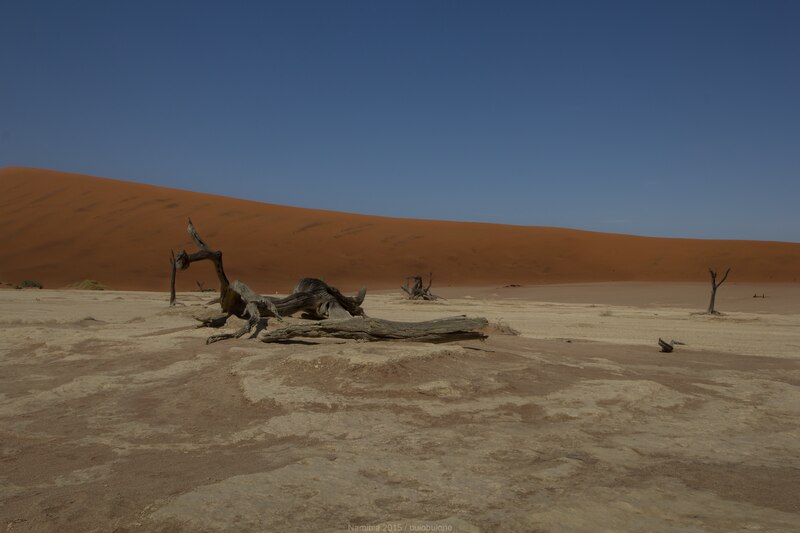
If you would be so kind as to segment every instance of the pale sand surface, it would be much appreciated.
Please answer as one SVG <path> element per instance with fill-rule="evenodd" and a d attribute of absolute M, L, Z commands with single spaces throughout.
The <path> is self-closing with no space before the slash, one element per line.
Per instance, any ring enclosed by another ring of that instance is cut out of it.
<path fill-rule="evenodd" d="M 446 298 L 462 298 L 466 297 L 511 300 L 517 299 L 561 303 L 583 303 L 603 305 L 643 307 L 671 307 L 689 309 L 693 311 L 705 311 L 708 305 L 710 293 L 710 281 L 692 283 L 680 282 L 657 283 L 647 282 L 620 282 L 529 285 L 516 287 L 508 286 L 468 287 L 439 287 L 434 283 L 431 291 Z M 716 306 L 718 310 L 751 313 L 800 313 L 800 283 L 740 283 L 728 281 L 721 286 L 717 294 Z"/>
<path fill-rule="evenodd" d="M 444 345 L 339 341 L 269 345 L 248 338 L 205 346 L 208 329 L 195 329 L 192 316 L 207 312 L 211 294 L 179 293 L 180 307 L 167 308 L 165 293 L 0 290 L 0 525 L 11 531 L 348 531 L 348 526 L 398 527 L 427 526 L 444 531 L 797 531 L 800 527 L 800 304 L 795 285 L 766 285 L 767 299 L 752 299 L 753 286 L 723 285 L 717 303 L 723 317 L 692 315 L 707 305 L 708 287 L 701 284 L 603 284 L 514 288 L 444 288 L 446 302 L 418 303 L 403 300 L 398 292 L 368 293 L 364 308 L 372 316 L 402 320 L 420 320 L 463 313 L 496 319 L 522 332 L 521 336 L 493 335 L 487 340 Z M 670 355 L 657 352 L 657 337 L 687 342 Z"/>

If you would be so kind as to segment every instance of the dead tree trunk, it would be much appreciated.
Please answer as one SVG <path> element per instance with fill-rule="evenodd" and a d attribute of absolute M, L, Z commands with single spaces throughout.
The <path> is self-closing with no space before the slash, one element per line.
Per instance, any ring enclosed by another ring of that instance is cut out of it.
<path fill-rule="evenodd" d="M 719 313 L 715 308 L 715 299 L 717 290 L 726 280 L 731 269 L 729 267 L 724 275 L 722 279 L 719 283 L 716 282 L 717 272 L 710 268 L 709 269 L 711 278 L 711 282 L 712 288 L 709 305 L 707 310 L 707 314 L 711 314 L 718 315 Z"/>
<path fill-rule="evenodd" d="M 355 318 L 344 320 L 327 320 L 312 324 L 294 325 L 268 332 L 260 339 L 264 342 L 269 343 L 286 341 L 296 337 L 316 338 L 321 337 L 331 337 L 369 341 L 406 341 L 438 343 L 472 339 L 482 339 L 487 336 L 482 330 L 489 324 L 485 318 L 468 318 L 464 316 L 446 318 L 420 322 L 399 322 L 370 318 Z"/>
<path fill-rule="evenodd" d="M 427 287 L 423 287 L 423 280 L 421 276 L 408 277 L 405 285 L 400 288 L 408 295 L 409 299 L 416 300 L 422 299 L 423 300 L 435 300 L 440 299 L 440 297 L 431 293 L 430 288 L 432 284 L 432 271 L 429 275 L 429 281 Z M 408 282 L 414 279 L 414 284 L 410 287 Z"/>
<path fill-rule="evenodd" d="M 367 290 L 362 289 L 357 297 L 353 298 L 345 296 L 319 279 L 311 291 L 293 293 L 285 298 L 273 298 L 259 295 L 239 280 L 229 281 L 224 271 L 221 251 L 211 249 L 199 235 L 190 219 L 187 230 L 200 251 L 190 254 L 182 249 L 173 262 L 173 269 L 187 270 L 193 261 L 212 260 L 220 283 L 220 306 L 227 316 L 234 315 L 249 321 L 234 334 L 222 334 L 209 337 L 207 343 L 234 337 L 238 338 L 250 332 L 259 324 L 263 317 L 274 317 L 279 319 L 300 312 L 317 319 L 328 318 L 332 309 L 337 316 L 350 316 L 365 315 L 361 307 Z M 174 294 L 175 279 L 173 275 L 171 285 L 171 295 Z M 214 324 L 224 324 L 224 320 L 214 320 Z"/>
<path fill-rule="evenodd" d="M 173 251 L 171 249 L 171 256 L 170 260 L 171 268 L 170 293 L 170 300 L 169 305 L 172 306 L 176 305 L 176 293 L 175 289 L 176 269 L 176 259 Z"/>

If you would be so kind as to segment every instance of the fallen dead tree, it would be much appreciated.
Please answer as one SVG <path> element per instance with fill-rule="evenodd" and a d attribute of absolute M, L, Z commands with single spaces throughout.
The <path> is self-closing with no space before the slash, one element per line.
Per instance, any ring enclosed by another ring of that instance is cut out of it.
<path fill-rule="evenodd" d="M 232 315 L 247 320 L 246 324 L 235 333 L 215 335 L 208 338 L 208 343 L 229 338 L 238 338 L 250 332 L 266 317 L 275 317 L 280 321 L 281 317 L 302 313 L 305 318 L 322 319 L 347 316 L 365 316 L 361 307 L 367 290 L 363 288 L 356 297 L 346 297 L 339 291 L 320 280 L 309 278 L 302 280 L 298 287 L 305 290 L 296 291 L 284 298 L 277 298 L 259 295 L 238 279 L 230 282 L 224 271 L 222 252 L 218 250 L 212 250 L 199 235 L 191 220 L 189 220 L 187 231 L 199 250 L 190 254 L 183 250 L 171 259 L 171 290 L 170 305 L 175 305 L 175 273 L 177 269 L 187 270 L 193 262 L 208 260 L 213 263 L 220 285 L 220 296 L 219 301 L 223 314 L 211 320 L 203 321 L 205 325 L 220 327 Z"/>
<path fill-rule="evenodd" d="M 407 278 L 406 284 L 400 287 L 408 296 L 409 299 L 414 300 L 426 300 L 430 301 L 442 298 L 431 293 L 430 290 L 432 283 L 432 271 L 429 275 L 429 280 L 426 288 L 423 284 L 423 280 L 421 276 L 415 276 Z M 409 286 L 409 281 L 413 280 L 414 282 L 413 286 Z"/>
<path fill-rule="evenodd" d="M 187 230 L 199 250 L 190 254 L 184 250 L 170 257 L 171 271 L 170 305 L 176 305 L 175 280 L 177 270 L 187 270 L 193 262 L 207 260 L 213 263 L 220 285 L 219 303 L 223 313 L 200 320 L 203 326 L 222 327 L 232 315 L 247 320 L 246 324 L 234 332 L 210 336 L 206 342 L 210 343 L 225 339 L 242 337 L 256 329 L 256 334 L 265 326 L 267 317 L 280 318 L 300 313 L 302 317 L 319 321 L 312 324 L 292 325 L 264 333 L 262 340 L 266 342 L 286 341 L 296 337 L 332 337 L 370 341 L 395 341 L 446 342 L 470 339 L 482 339 L 487 336 L 484 330 L 488 324 L 486 318 L 470 318 L 460 316 L 422 322 L 397 322 L 366 317 L 361 305 L 365 299 L 366 289 L 362 288 L 356 297 L 346 296 L 320 279 L 304 277 L 287 297 L 279 298 L 259 295 L 239 280 L 229 281 L 224 271 L 221 251 L 212 249 L 199 235 L 190 219 Z M 439 298 L 430 293 L 430 280 L 427 288 L 422 288 L 422 278 L 417 276 L 415 284 L 431 299 Z"/>
<path fill-rule="evenodd" d="M 266 343 L 282 342 L 298 337 L 314 338 L 329 337 L 370 341 L 410 341 L 438 343 L 474 339 L 483 339 L 487 336 L 482 330 L 487 327 L 488 321 L 484 318 L 468 318 L 464 316 L 452 317 L 420 322 L 400 322 L 371 318 L 354 318 L 342 320 L 329 320 L 308 324 L 292 325 L 264 333 L 260 340 Z"/>

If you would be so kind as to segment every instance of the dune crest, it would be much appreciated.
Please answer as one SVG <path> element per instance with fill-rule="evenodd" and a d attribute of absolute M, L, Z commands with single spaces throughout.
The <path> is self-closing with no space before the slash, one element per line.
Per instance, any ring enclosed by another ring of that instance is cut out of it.
<path fill-rule="evenodd" d="M 190 215 L 205 239 L 225 253 L 226 272 L 262 292 L 287 292 L 302 276 L 321 277 L 347 291 L 365 285 L 373 289 L 399 287 L 407 276 L 434 271 L 434 285 L 489 285 L 607 281 L 708 281 L 707 267 L 732 268 L 731 282 L 797 282 L 800 277 L 800 243 L 652 238 L 555 228 L 387 218 L 281 206 L 56 171 L 16 167 L 0 168 L 0 225 L 3 229 L 3 244 L 0 248 L 0 281 L 38 280 L 47 288 L 61 287 L 85 279 L 95 279 L 116 289 L 167 290 L 170 250 L 194 249 L 184 228 Z M 178 290 L 197 290 L 196 280 L 215 287 L 215 277 L 209 265 L 196 265 L 178 277 Z"/>

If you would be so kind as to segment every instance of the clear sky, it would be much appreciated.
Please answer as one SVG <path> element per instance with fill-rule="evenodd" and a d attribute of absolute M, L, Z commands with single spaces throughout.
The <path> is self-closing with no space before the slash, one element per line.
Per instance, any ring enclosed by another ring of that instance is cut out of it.
<path fill-rule="evenodd" d="M 44 167 L 282 204 L 391 216 L 554 226 L 646 235 L 800 241 L 800 2 L 792 0 L 716 1 L 422 1 L 150 2 L 1 0 L 0 5 L 0 164 Z"/>

